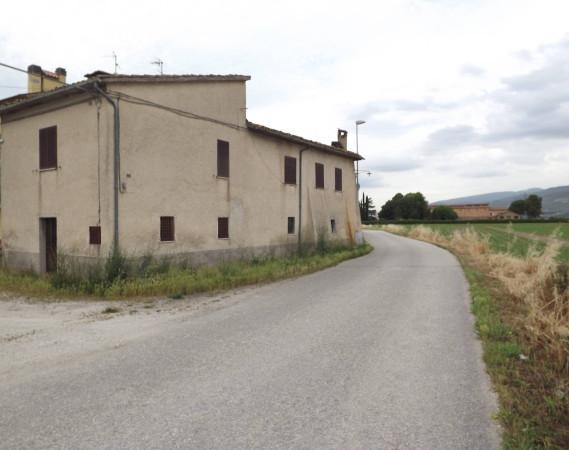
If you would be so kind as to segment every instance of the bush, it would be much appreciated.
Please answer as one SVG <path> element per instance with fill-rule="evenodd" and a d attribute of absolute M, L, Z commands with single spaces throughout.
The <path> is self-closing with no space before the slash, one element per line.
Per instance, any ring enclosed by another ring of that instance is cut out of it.
<path fill-rule="evenodd" d="M 456 212 L 450 207 L 446 205 L 436 205 L 431 212 L 431 219 L 438 220 L 448 221 L 449 220 L 453 221 L 458 219 Z"/>

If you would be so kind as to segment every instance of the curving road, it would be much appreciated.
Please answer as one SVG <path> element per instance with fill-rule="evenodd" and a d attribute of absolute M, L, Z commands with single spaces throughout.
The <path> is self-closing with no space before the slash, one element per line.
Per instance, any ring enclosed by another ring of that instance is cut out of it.
<path fill-rule="evenodd" d="M 246 290 L 235 295 L 229 305 L 170 324 L 154 336 L 134 340 L 119 348 L 91 352 L 75 359 L 0 379 L 0 448 L 139 449 L 180 448 L 203 449 L 486 449 L 499 448 L 499 432 L 491 417 L 497 407 L 482 364 L 480 344 L 474 334 L 466 281 L 456 258 L 438 247 L 381 232 L 366 232 L 366 237 L 377 249 L 369 255 L 309 276 Z"/>

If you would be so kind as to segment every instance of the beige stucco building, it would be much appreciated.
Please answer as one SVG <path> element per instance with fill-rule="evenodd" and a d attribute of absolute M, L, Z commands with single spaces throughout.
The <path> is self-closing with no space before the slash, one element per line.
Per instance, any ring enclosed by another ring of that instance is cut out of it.
<path fill-rule="evenodd" d="M 492 208 L 489 204 L 486 203 L 482 204 L 471 204 L 447 205 L 456 212 L 459 220 L 486 220 L 490 219 L 501 220 L 516 220 L 520 219 L 520 215 L 506 208 Z"/>
<path fill-rule="evenodd" d="M 43 271 L 55 269 L 57 257 L 63 254 L 88 261 L 107 257 L 116 241 L 127 256 L 188 256 L 192 262 L 201 263 L 239 256 L 283 252 L 296 249 L 299 242 L 314 243 L 321 237 L 337 241 L 354 242 L 360 229 L 353 162 L 360 157 L 346 149 L 347 134 L 339 129 L 337 142 L 325 145 L 248 122 L 246 118 L 246 76 L 233 75 L 127 76 L 94 72 L 84 81 L 48 92 L 20 96 L 0 102 L 2 221 L 3 260 L 6 265 Z"/>

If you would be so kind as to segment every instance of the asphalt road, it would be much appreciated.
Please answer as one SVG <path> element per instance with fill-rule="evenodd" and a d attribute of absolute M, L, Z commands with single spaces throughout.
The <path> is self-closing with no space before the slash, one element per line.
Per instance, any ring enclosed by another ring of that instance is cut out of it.
<path fill-rule="evenodd" d="M 377 249 L 369 255 L 309 276 L 246 290 L 225 307 L 193 316 L 186 321 L 169 326 L 155 336 L 134 341 L 117 349 L 93 352 L 73 360 L 0 381 L 0 448 L 137 449 L 147 448 L 236 449 L 254 448 L 303 449 L 488 449 L 499 447 L 499 433 L 491 418 L 496 406 L 482 363 L 480 344 L 473 334 L 466 280 L 455 258 L 437 247 L 380 232 L 367 232 L 366 237 Z"/>

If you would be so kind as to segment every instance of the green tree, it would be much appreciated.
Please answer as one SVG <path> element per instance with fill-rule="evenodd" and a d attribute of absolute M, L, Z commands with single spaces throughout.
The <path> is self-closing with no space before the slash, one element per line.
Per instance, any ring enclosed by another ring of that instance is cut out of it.
<path fill-rule="evenodd" d="M 362 198 L 360 202 L 359 201 L 360 214 L 361 220 L 364 221 L 370 220 L 370 210 L 374 208 L 373 200 L 369 196 L 365 195 L 366 194 L 362 192 Z"/>
<path fill-rule="evenodd" d="M 535 218 L 539 217 L 542 213 L 542 198 L 534 194 L 528 196 L 526 200 L 526 214 L 531 218 Z"/>
<path fill-rule="evenodd" d="M 385 220 L 414 219 L 419 220 L 428 218 L 429 212 L 428 204 L 422 193 L 418 192 L 416 193 L 408 193 L 405 195 L 398 193 L 390 200 L 385 203 L 380 210 L 379 217 Z"/>
<path fill-rule="evenodd" d="M 510 204 L 509 209 L 514 212 L 521 215 L 525 215 L 527 210 L 527 207 L 526 200 L 515 200 Z"/>
<path fill-rule="evenodd" d="M 431 214 L 431 218 L 435 220 L 457 220 L 458 217 L 455 211 L 450 207 L 446 205 L 438 205 L 433 208 Z"/>

